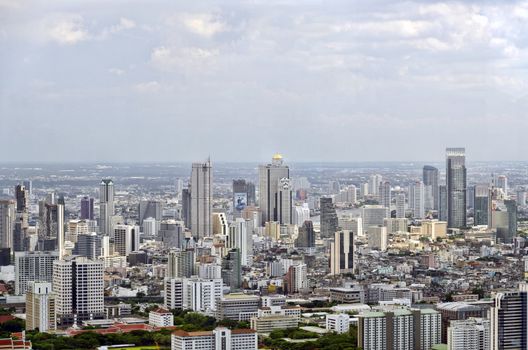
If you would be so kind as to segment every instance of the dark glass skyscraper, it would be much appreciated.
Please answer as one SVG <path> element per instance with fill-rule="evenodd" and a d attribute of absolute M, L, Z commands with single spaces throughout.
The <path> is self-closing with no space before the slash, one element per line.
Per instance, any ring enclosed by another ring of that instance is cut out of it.
<path fill-rule="evenodd" d="M 432 195 L 433 203 L 432 207 L 435 211 L 439 209 L 439 183 L 438 185 L 439 172 L 437 168 L 426 164 L 423 168 L 423 181 L 425 188 L 429 187 Z"/>
<path fill-rule="evenodd" d="M 446 175 L 447 197 L 447 219 L 449 228 L 462 228 L 466 227 L 466 199 L 467 173 L 465 163 L 465 148 L 446 148 Z"/>
<path fill-rule="evenodd" d="M 489 223 L 488 217 L 490 208 L 490 202 L 489 189 L 487 185 L 476 185 L 474 188 L 474 225 L 488 225 Z"/>
<path fill-rule="evenodd" d="M 320 234 L 322 238 L 329 238 L 333 236 L 337 230 L 338 226 L 338 219 L 337 215 L 336 210 L 333 204 L 332 198 L 328 197 L 320 197 Z"/>
<path fill-rule="evenodd" d="M 94 198 L 88 197 L 83 197 L 81 200 L 81 219 L 86 220 L 94 220 Z"/>

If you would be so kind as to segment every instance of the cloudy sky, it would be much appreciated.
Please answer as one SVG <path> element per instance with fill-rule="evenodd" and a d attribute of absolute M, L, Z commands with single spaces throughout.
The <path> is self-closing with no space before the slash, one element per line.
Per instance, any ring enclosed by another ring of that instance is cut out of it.
<path fill-rule="evenodd" d="M 263 161 L 279 150 L 291 161 L 442 160 L 445 146 L 465 146 L 470 160 L 527 160 L 528 100 L 528 1 L 401 1 L 385 0 L 301 1 L 297 0 L 207 1 L 46 1 L 0 0 L 0 161 L 177 161 L 200 160 L 210 155 L 213 160 Z"/>

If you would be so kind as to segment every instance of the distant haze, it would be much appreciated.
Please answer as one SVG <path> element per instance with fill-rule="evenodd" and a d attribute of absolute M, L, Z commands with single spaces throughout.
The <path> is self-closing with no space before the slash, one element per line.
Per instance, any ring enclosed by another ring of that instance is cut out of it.
<path fill-rule="evenodd" d="M 210 156 L 215 161 L 268 161 L 275 152 L 283 153 L 287 162 L 318 161 L 444 160 L 445 147 L 466 147 L 468 160 L 527 160 L 528 100 L 528 3 L 524 1 L 353 1 L 315 1 L 271 0 L 211 2 L 207 1 L 36 1 L 0 0 L 0 161 L 76 161 L 83 162 L 128 161 L 201 161 Z"/>

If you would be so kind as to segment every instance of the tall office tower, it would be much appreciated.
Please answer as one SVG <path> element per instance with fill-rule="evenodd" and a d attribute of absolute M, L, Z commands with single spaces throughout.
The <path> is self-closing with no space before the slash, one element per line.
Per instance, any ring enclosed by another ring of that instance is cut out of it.
<path fill-rule="evenodd" d="M 65 260 L 55 260 L 53 263 L 53 290 L 56 295 L 56 305 L 57 323 L 60 325 L 70 325 L 75 323 L 80 324 L 82 320 L 101 319 L 105 317 L 104 304 L 104 265 L 102 261 L 91 260 L 83 257 L 76 257 L 76 258 Z"/>
<path fill-rule="evenodd" d="M 96 259 L 102 255 L 102 241 L 101 237 L 94 232 L 90 232 L 77 235 L 77 241 L 75 245 L 74 252 L 73 250 L 74 255 L 82 256 L 92 260 Z"/>
<path fill-rule="evenodd" d="M 474 204 L 475 194 L 475 185 L 471 185 L 473 186 L 467 186 L 466 196 L 467 200 L 466 205 L 466 210 L 473 209 L 474 209 L 475 203 Z"/>
<path fill-rule="evenodd" d="M 384 224 L 384 219 L 389 218 L 390 216 L 389 209 L 380 205 L 365 205 L 362 209 L 363 229 L 367 231 L 370 226 L 379 226 Z"/>
<path fill-rule="evenodd" d="M 16 205 L 16 211 L 19 212 L 27 212 L 29 208 L 28 209 L 29 203 L 29 194 L 25 187 L 22 185 L 18 185 L 15 187 Z"/>
<path fill-rule="evenodd" d="M 286 275 L 287 289 L 289 294 L 301 293 L 307 290 L 309 286 L 308 284 L 307 271 L 307 264 L 296 264 L 298 265 L 293 265 L 289 267 Z"/>
<path fill-rule="evenodd" d="M 66 253 L 65 243 L 65 239 L 64 216 L 64 207 L 63 200 L 61 204 L 57 204 L 57 244 L 59 255 L 59 260 L 63 259 Z"/>
<path fill-rule="evenodd" d="M 47 332 L 56 330 L 56 316 L 55 309 L 56 297 L 52 290 L 52 284 L 49 282 L 40 282 L 30 281 L 28 284 L 28 289 L 26 295 L 26 325 L 25 329 L 28 331 L 38 329 L 39 332 Z"/>
<path fill-rule="evenodd" d="M 116 225 L 114 228 L 114 246 L 115 252 L 119 253 L 122 256 L 128 256 L 131 252 L 139 250 L 140 237 L 139 236 L 140 233 L 139 226 L 125 225 Z"/>
<path fill-rule="evenodd" d="M 278 221 L 282 224 L 286 225 L 292 223 L 292 209 L 293 201 L 292 188 L 291 183 L 289 178 L 280 178 L 277 195 L 277 199 L 276 201 L 277 205 Z"/>
<path fill-rule="evenodd" d="M 6 248 L 13 249 L 13 234 L 15 218 L 15 202 L 11 200 L 0 200 L 0 248 Z"/>
<path fill-rule="evenodd" d="M 15 252 L 15 294 L 20 295 L 25 294 L 27 290 L 27 285 L 29 281 L 51 282 L 53 274 L 53 262 L 58 259 L 58 252 L 54 251 L 50 252 Z"/>
<path fill-rule="evenodd" d="M 115 215 L 114 200 L 114 185 L 112 179 L 103 179 L 100 184 L 100 211 L 99 224 L 101 233 L 108 235 L 112 235 L 111 217 Z"/>
<path fill-rule="evenodd" d="M 270 164 L 259 166 L 259 205 L 262 212 L 262 225 L 269 221 L 279 221 L 279 214 L 277 209 L 278 205 L 277 201 L 279 191 L 280 179 L 285 178 L 289 178 L 289 167 L 283 164 L 283 157 L 279 154 L 275 154 L 272 159 L 272 163 Z"/>
<path fill-rule="evenodd" d="M 494 305 L 489 312 L 491 324 L 491 347 L 493 350 L 528 349 L 528 294 L 526 290 L 526 285 L 521 284 L 519 291 L 513 291 L 497 293 L 494 298 Z"/>
<path fill-rule="evenodd" d="M 378 174 L 374 174 L 376 175 L 371 175 L 369 179 L 368 193 L 371 195 L 375 196 L 379 196 L 379 186 L 382 181 L 382 176 Z"/>
<path fill-rule="evenodd" d="M 171 250 L 168 255 L 167 270 L 167 277 L 172 278 L 188 278 L 195 275 L 195 251 L 192 249 L 186 249 L 184 250 L 178 249 L 174 250 Z"/>
<path fill-rule="evenodd" d="M 467 173 L 465 163 L 465 148 L 446 148 L 446 177 L 447 199 L 447 217 L 448 227 L 453 228 L 462 228 L 466 227 L 466 199 Z"/>
<path fill-rule="evenodd" d="M 447 350 L 457 350 L 461 349 L 468 350 L 491 350 L 490 329 L 490 321 L 482 318 L 472 318 L 465 320 L 452 320 L 447 330 Z"/>
<path fill-rule="evenodd" d="M 249 194 L 248 183 L 243 178 L 238 180 L 233 180 L 232 186 L 233 194 L 232 200 L 233 206 L 233 217 L 237 218 L 241 217 L 243 211 L 249 204 Z"/>
<path fill-rule="evenodd" d="M 504 195 L 507 195 L 508 193 L 508 180 L 506 175 L 499 175 L 497 178 L 497 187 L 503 190 Z"/>
<path fill-rule="evenodd" d="M 175 187 L 175 193 L 178 198 L 184 188 L 183 185 L 183 180 L 179 178 L 177 178 L 174 183 Z"/>
<path fill-rule="evenodd" d="M 321 238 L 328 238 L 333 237 L 338 228 L 338 219 L 336 211 L 331 197 L 320 197 L 320 234 Z"/>
<path fill-rule="evenodd" d="M 190 228 L 191 222 L 191 191 L 187 188 L 182 190 L 182 206 L 181 219 L 184 223 L 186 228 Z"/>
<path fill-rule="evenodd" d="M 226 248 L 229 249 L 237 248 L 240 250 L 241 258 L 241 262 L 242 266 L 249 266 L 252 264 L 253 256 L 253 245 L 252 236 L 251 232 L 247 228 L 247 221 L 241 218 L 237 218 L 234 223 L 230 225 L 226 244 Z"/>
<path fill-rule="evenodd" d="M 330 266 L 332 275 L 336 275 L 344 273 L 354 273 L 354 254 L 355 250 L 354 239 L 354 232 L 346 230 L 335 232 L 334 240 L 331 244 L 330 252 Z"/>
<path fill-rule="evenodd" d="M 396 204 L 396 218 L 403 218 L 407 217 L 405 215 L 406 212 L 405 207 L 405 194 L 403 193 L 398 193 L 395 198 Z"/>
<path fill-rule="evenodd" d="M 81 207 L 80 218 L 83 220 L 94 220 L 94 198 L 88 197 L 86 196 L 81 199 Z"/>
<path fill-rule="evenodd" d="M 346 230 L 351 231 L 355 234 L 360 237 L 364 236 L 363 223 L 363 221 L 361 217 L 343 217 L 339 218 L 339 228 L 342 230 Z"/>
<path fill-rule="evenodd" d="M 30 180 L 24 180 L 23 183 L 22 183 L 26 190 L 29 198 L 31 198 L 33 194 L 33 190 L 32 181 Z"/>
<path fill-rule="evenodd" d="M 384 181 L 380 182 L 378 193 L 379 193 L 380 203 L 381 205 L 390 209 L 391 205 L 391 185 L 389 181 Z"/>
<path fill-rule="evenodd" d="M 521 206 L 526 206 L 527 204 L 527 193 L 525 189 L 519 189 L 516 193 L 516 197 L 518 205 Z"/>
<path fill-rule="evenodd" d="M 150 217 L 143 220 L 142 229 L 143 234 L 146 236 L 152 237 L 156 237 L 158 233 L 158 223 L 155 218 Z"/>
<path fill-rule="evenodd" d="M 426 209 L 439 210 L 439 183 L 438 181 L 439 177 L 439 173 L 438 169 L 434 167 L 426 164 L 423 168 L 423 182 L 427 193 L 431 193 L 432 201 L 432 205 Z"/>
<path fill-rule="evenodd" d="M 307 220 L 303 224 L 301 228 L 299 228 L 299 231 L 298 236 L 295 242 L 295 246 L 297 247 L 304 248 L 310 248 L 315 247 L 315 234 L 312 221 Z"/>
<path fill-rule="evenodd" d="M 239 290 L 241 288 L 242 284 L 241 256 L 239 248 L 235 248 L 228 251 L 227 255 L 222 261 L 222 272 L 221 270 L 222 279 L 225 285 L 229 286 L 231 291 Z"/>
<path fill-rule="evenodd" d="M 292 223 L 298 226 L 302 226 L 305 221 L 310 220 L 310 209 L 307 203 L 303 203 L 303 205 L 301 206 L 296 206 L 293 208 L 293 212 Z"/>
<path fill-rule="evenodd" d="M 439 202 L 438 219 L 441 221 L 446 221 L 448 220 L 447 199 L 447 186 L 445 185 L 439 185 Z"/>
<path fill-rule="evenodd" d="M 139 222 L 141 227 L 144 220 L 148 218 L 153 218 L 159 222 L 162 218 L 162 205 L 160 201 L 150 200 L 144 200 L 140 201 L 138 210 L 139 216 Z"/>
<path fill-rule="evenodd" d="M 163 220 L 159 225 L 158 236 L 161 240 L 164 246 L 168 248 L 180 248 L 184 247 L 185 235 L 185 231 L 184 222 L 170 219 L 168 220 Z"/>
<path fill-rule="evenodd" d="M 359 192 L 361 197 L 364 198 L 368 195 L 369 195 L 369 182 L 360 184 Z"/>
<path fill-rule="evenodd" d="M 371 226 L 367 228 L 368 244 L 371 249 L 382 251 L 387 251 L 388 236 L 387 231 L 387 227 L 383 226 Z"/>
<path fill-rule="evenodd" d="M 212 166 L 209 158 L 205 163 L 193 163 L 192 168 L 190 188 L 191 190 L 191 224 L 190 226 L 192 234 L 195 238 L 200 239 L 204 237 L 210 237 L 212 233 Z"/>
<path fill-rule="evenodd" d="M 490 192 L 488 185 L 484 184 L 485 185 L 476 185 L 474 193 L 474 225 L 489 225 L 488 217 L 488 213 L 489 215 L 491 201 L 489 196 Z"/>
<path fill-rule="evenodd" d="M 246 182 L 247 186 L 247 194 L 248 192 L 247 202 L 249 206 L 255 206 L 257 202 L 256 201 L 256 193 L 255 184 L 252 182 Z"/>
<path fill-rule="evenodd" d="M 424 183 L 420 181 L 416 181 L 410 185 L 409 190 L 409 205 L 412 211 L 413 218 L 421 219 L 425 217 L 425 202 Z"/>

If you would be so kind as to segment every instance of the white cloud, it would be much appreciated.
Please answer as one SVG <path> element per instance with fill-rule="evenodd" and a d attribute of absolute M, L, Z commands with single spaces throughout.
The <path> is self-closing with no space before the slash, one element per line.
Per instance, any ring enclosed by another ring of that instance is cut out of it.
<path fill-rule="evenodd" d="M 160 83 L 156 81 L 151 81 L 147 82 L 144 82 L 138 83 L 133 86 L 136 91 L 140 93 L 146 93 L 150 94 L 151 93 L 155 93 L 160 91 L 162 87 Z"/>
<path fill-rule="evenodd" d="M 85 30 L 82 16 L 78 15 L 67 15 L 66 16 L 62 16 L 50 20 L 47 24 L 47 34 L 51 40 L 63 45 L 72 45 L 82 41 L 86 40 L 90 37 L 88 32 Z"/>
<path fill-rule="evenodd" d="M 220 20 L 219 16 L 209 13 L 202 13 L 194 14 L 186 13 L 178 16 L 179 19 L 188 30 L 196 34 L 209 38 L 220 32 L 227 30 L 227 25 Z"/>
<path fill-rule="evenodd" d="M 121 76 L 125 74 L 126 72 L 124 70 L 117 68 L 111 68 L 107 71 L 110 71 L 108 72 L 114 75 Z"/>
<path fill-rule="evenodd" d="M 151 62 L 158 68 L 162 70 L 180 70 L 184 68 L 189 68 L 213 64 L 215 59 L 219 54 L 219 49 L 208 49 L 196 47 L 173 48 L 162 46 L 154 49 L 151 54 Z"/>

